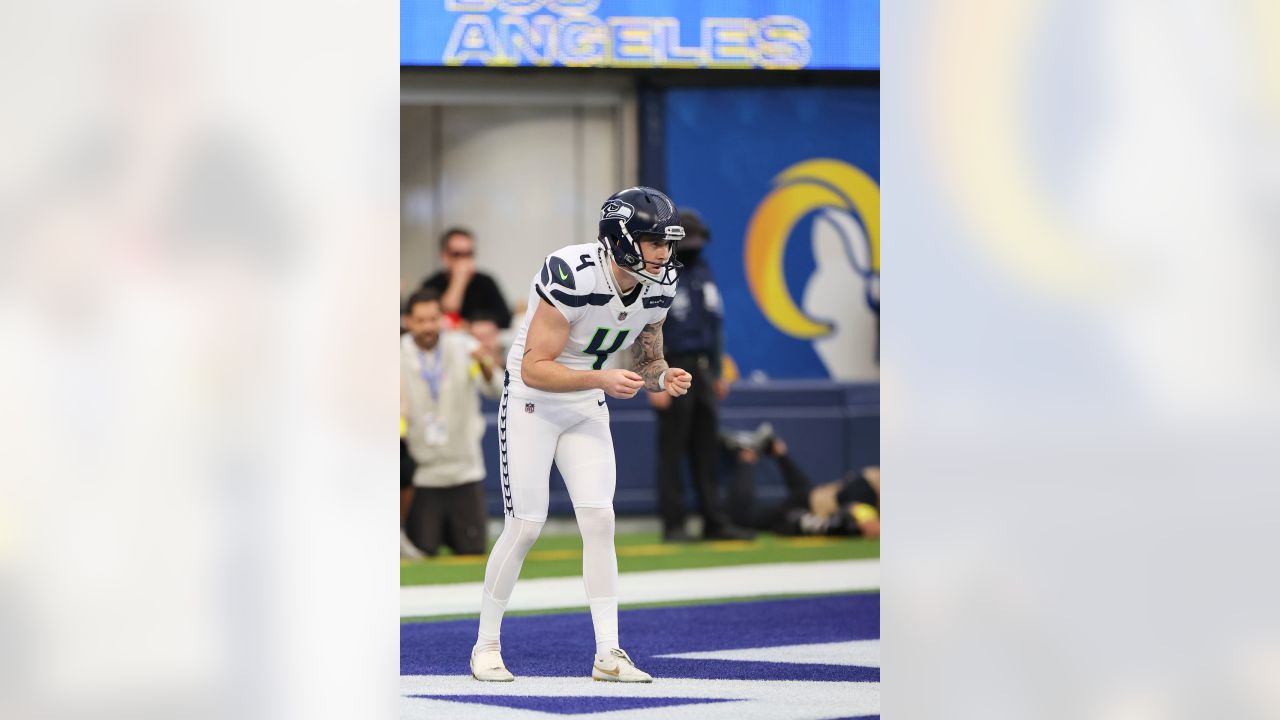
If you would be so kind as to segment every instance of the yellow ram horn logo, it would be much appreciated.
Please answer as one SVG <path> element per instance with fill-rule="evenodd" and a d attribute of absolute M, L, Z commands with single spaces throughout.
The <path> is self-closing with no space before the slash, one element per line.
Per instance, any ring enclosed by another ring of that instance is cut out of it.
<path fill-rule="evenodd" d="M 836 159 L 820 158 L 803 161 L 789 167 L 773 179 L 774 188 L 758 206 L 748 225 L 744 250 L 745 271 L 749 287 L 758 306 L 769 321 L 781 331 L 795 337 L 807 339 L 822 337 L 831 333 L 831 324 L 809 317 L 797 306 L 786 285 L 783 261 L 787 241 L 795 225 L 814 211 L 831 208 L 851 213 L 860 218 L 867 234 L 871 252 L 871 269 L 877 274 L 880 268 L 879 239 L 879 188 L 875 181 L 856 167 Z M 850 288 L 852 302 L 854 289 Z"/>

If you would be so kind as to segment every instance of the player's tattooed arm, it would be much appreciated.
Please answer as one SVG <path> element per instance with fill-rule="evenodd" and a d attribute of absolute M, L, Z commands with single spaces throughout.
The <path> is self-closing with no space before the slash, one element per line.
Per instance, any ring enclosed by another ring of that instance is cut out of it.
<path fill-rule="evenodd" d="M 633 370 L 643 378 L 646 390 L 657 392 L 662 390 L 659 384 L 660 379 L 663 373 L 669 369 L 664 357 L 662 331 L 662 321 L 645 326 L 638 335 L 636 340 L 632 347 Z"/>

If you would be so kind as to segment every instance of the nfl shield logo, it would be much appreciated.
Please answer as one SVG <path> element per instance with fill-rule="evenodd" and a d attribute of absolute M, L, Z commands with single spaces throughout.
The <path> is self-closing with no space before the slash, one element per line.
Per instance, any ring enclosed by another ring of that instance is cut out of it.
<path fill-rule="evenodd" d="M 535 407 L 534 403 L 530 402 L 525 404 L 524 409 L 526 413 L 533 414 Z"/>
<path fill-rule="evenodd" d="M 628 314 L 627 312 L 620 312 L 618 316 L 618 321 L 624 321 L 626 318 Z"/>

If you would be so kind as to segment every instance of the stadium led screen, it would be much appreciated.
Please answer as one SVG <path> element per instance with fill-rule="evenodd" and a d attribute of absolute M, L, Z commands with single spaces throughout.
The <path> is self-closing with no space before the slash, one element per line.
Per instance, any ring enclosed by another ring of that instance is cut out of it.
<path fill-rule="evenodd" d="M 744 69 L 838 69 L 875 70 L 879 68 L 879 0 L 401 0 L 401 64 L 405 66 L 496 66 Z"/>

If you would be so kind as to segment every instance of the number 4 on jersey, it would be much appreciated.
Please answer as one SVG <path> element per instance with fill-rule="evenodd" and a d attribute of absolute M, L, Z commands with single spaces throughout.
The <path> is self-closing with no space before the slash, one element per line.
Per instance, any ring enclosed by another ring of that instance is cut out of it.
<path fill-rule="evenodd" d="M 609 328 L 598 328 L 588 345 L 583 352 L 587 354 L 594 354 L 597 358 L 593 366 L 595 370 L 601 369 L 607 360 L 609 355 L 618 350 L 630 332 L 627 328 L 619 331 L 614 341 L 608 349 L 602 349 L 610 330 Z"/>

